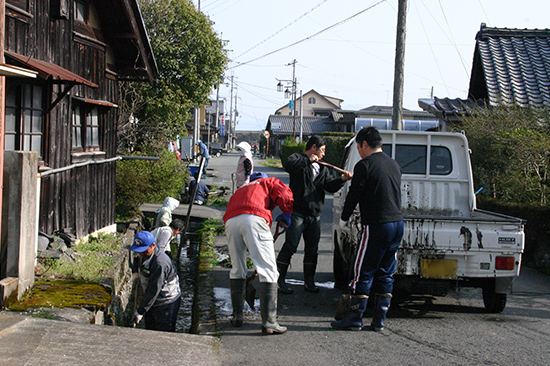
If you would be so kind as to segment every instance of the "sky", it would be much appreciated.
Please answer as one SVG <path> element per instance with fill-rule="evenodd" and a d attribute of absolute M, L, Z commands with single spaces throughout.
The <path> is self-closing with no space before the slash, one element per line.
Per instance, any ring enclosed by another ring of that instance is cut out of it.
<path fill-rule="evenodd" d="M 220 87 L 220 98 L 226 99 L 225 112 L 229 115 L 231 90 L 229 78 L 233 77 L 234 106 L 238 112 L 236 131 L 265 129 L 269 115 L 289 102 L 282 92 L 276 92 L 278 80 L 292 80 L 293 67 L 289 65 L 294 59 L 298 94 L 313 89 L 323 95 L 343 99 L 341 107 L 345 110 L 357 110 L 373 105 L 391 105 L 393 100 L 394 69 L 398 0 L 200 0 L 200 9 L 214 22 L 214 29 L 225 42 L 230 60 L 225 76 L 226 85 Z M 476 35 L 482 22 L 489 27 L 531 29 L 550 29 L 550 0 L 408 0 L 407 10 L 403 107 L 412 110 L 420 110 L 417 99 L 434 97 L 467 98 Z M 198 8 L 199 0 L 192 0 Z M 216 92 L 210 96 L 215 99 Z"/>

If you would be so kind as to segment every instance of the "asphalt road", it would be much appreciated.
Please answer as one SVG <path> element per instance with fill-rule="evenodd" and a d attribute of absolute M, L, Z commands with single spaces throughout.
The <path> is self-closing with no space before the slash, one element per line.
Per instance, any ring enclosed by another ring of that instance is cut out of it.
<path fill-rule="evenodd" d="M 461 289 L 444 297 L 418 296 L 399 304 L 392 304 L 385 331 L 380 333 L 365 331 L 357 332 L 335 331 L 330 328 L 340 291 L 333 288 L 331 223 L 332 219 L 332 195 L 327 194 L 323 220 L 318 271 L 316 282 L 323 287 L 319 294 L 304 292 L 302 282 L 303 243 L 292 260 L 292 265 L 287 278 L 294 280 L 294 295 L 279 294 L 279 323 L 289 328 L 286 334 L 275 336 L 262 336 L 260 332 L 260 317 L 258 312 L 247 312 L 243 328 L 232 328 L 229 323 L 230 310 L 227 297 L 229 290 L 228 269 L 215 268 L 214 285 L 220 294 L 219 309 L 219 331 L 221 342 L 220 352 L 224 365 L 377 365 L 548 365 L 550 357 L 550 279 L 524 267 L 502 314 L 485 314 L 480 289 Z M 208 179 L 209 183 L 221 185 L 230 182 L 230 174 L 235 170 L 238 156 L 235 152 L 210 159 L 210 167 L 218 177 Z M 282 170 L 262 167 L 259 160 L 255 160 L 255 171 L 263 171 L 288 183 L 288 175 Z M 363 322 L 369 324 L 372 310 L 368 309 Z M 280 237 L 276 244 L 276 251 L 280 251 L 284 238 Z"/>

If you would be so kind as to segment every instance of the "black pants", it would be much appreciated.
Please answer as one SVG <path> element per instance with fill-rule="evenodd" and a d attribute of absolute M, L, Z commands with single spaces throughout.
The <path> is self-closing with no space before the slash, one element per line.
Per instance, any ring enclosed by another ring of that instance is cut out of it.
<path fill-rule="evenodd" d="M 178 299 L 171 303 L 152 308 L 144 314 L 145 324 L 145 328 L 149 330 L 153 330 L 171 332 L 175 332 L 177 316 L 181 302 L 181 295 Z"/>

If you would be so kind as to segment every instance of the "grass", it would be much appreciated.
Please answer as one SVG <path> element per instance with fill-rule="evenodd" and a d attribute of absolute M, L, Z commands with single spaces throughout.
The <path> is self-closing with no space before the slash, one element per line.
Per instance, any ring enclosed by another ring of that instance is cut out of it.
<path fill-rule="evenodd" d="M 276 168 L 281 168 L 282 170 L 282 164 L 280 160 L 280 159 L 267 158 L 265 161 L 261 161 L 261 163 L 263 166 Z"/>
<path fill-rule="evenodd" d="M 90 237 L 88 241 L 79 243 L 75 247 L 74 261 L 68 260 L 57 260 L 49 258 L 38 259 L 45 270 L 41 275 L 61 279 L 69 279 L 93 282 L 97 282 L 105 276 L 116 264 L 115 254 L 120 252 L 122 248 L 121 243 L 121 239 L 114 235 L 110 234 L 99 234 L 98 237 Z"/>

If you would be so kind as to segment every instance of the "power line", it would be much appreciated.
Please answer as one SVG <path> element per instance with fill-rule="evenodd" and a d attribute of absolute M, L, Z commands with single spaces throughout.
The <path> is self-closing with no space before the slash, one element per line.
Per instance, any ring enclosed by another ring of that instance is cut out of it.
<path fill-rule="evenodd" d="M 322 2 L 318 4 L 314 7 L 288 24 L 254 46 L 245 51 L 239 55 L 234 58 L 237 59 L 247 53 L 264 43 L 295 23 L 328 1 L 329 0 L 323 0 Z"/>
<path fill-rule="evenodd" d="M 446 84 L 444 77 L 436 57 L 435 53 L 431 44 L 423 22 L 421 17 L 417 6 L 415 4 L 415 8 L 417 12 L 419 20 L 429 45 L 429 47 L 435 62 L 440 76 L 444 84 L 447 91 L 447 94 L 450 95 L 449 91 Z"/>
<path fill-rule="evenodd" d="M 349 17 L 326 28 L 308 37 L 302 39 L 298 41 L 291 44 L 268 53 L 243 63 L 237 62 L 239 64 L 228 68 L 229 69 L 233 69 L 237 67 L 245 65 L 263 58 L 283 50 L 292 47 L 305 41 L 313 38 L 320 34 L 321 34 L 329 30 L 347 22 L 352 19 L 373 8 L 382 3 L 388 0 L 381 0 L 373 5 Z"/>

